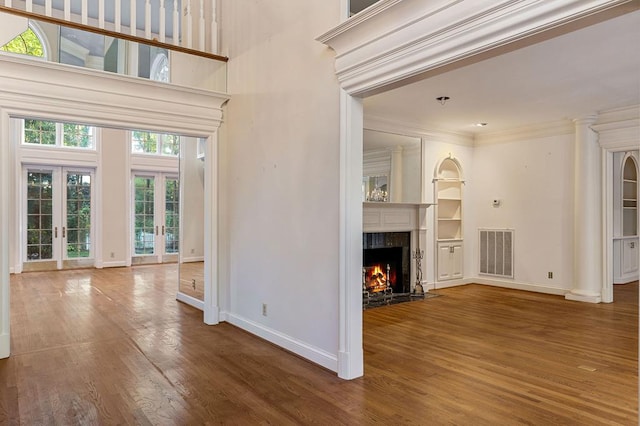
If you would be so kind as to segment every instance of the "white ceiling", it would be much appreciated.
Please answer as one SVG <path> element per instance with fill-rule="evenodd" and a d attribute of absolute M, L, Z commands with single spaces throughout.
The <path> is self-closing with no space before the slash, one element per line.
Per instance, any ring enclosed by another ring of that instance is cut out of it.
<path fill-rule="evenodd" d="M 591 113 L 614 108 L 640 104 L 640 10 L 570 33 L 380 94 L 364 99 L 365 117 L 376 117 L 429 129 L 436 129 L 471 134 L 502 131 L 528 125 L 575 118 Z M 436 101 L 437 96 L 447 96 L 451 98 L 444 106 Z M 474 125 L 481 122 L 489 123 L 485 128 Z"/>

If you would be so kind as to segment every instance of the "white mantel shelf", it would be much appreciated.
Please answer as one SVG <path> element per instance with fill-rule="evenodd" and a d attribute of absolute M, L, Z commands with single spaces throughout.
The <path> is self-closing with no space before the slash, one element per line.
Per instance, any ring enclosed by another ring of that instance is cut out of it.
<path fill-rule="evenodd" d="M 363 208 L 383 208 L 387 207 L 391 208 L 398 207 L 402 208 L 403 207 L 422 207 L 427 208 L 436 204 L 432 203 L 414 203 L 392 202 L 380 202 L 364 201 L 363 204 Z"/>

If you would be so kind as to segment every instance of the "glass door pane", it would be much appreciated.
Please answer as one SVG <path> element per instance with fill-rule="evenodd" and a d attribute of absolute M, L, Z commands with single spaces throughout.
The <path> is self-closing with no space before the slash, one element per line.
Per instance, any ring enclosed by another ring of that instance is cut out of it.
<path fill-rule="evenodd" d="M 50 171 L 27 171 L 27 222 L 26 261 L 45 260 L 53 260 L 53 173 Z"/>
<path fill-rule="evenodd" d="M 179 250 L 179 182 L 177 178 L 171 178 L 167 177 L 165 180 L 165 254 L 177 254 Z"/>
<path fill-rule="evenodd" d="M 134 251 L 136 255 L 155 254 L 155 248 L 154 217 L 155 213 L 154 201 L 155 195 L 155 177 L 145 176 L 134 176 L 134 183 Z"/>
<path fill-rule="evenodd" d="M 67 258 L 91 258 L 91 174 L 87 172 L 67 172 L 66 207 L 66 233 L 66 249 L 65 251 Z"/>

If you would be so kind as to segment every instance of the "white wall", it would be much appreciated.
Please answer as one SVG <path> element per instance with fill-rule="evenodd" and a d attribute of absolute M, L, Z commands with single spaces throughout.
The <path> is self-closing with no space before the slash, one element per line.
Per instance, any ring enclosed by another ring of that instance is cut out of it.
<path fill-rule="evenodd" d="M 514 243 L 514 282 L 569 290 L 573 286 L 573 153 L 574 135 L 566 135 L 529 139 L 503 143 L 485 144 L 476 147 L 474 151 L 474 164 L 471 173 L 474 189 L 471 194 L 471 199 L 466 200 L 466 213 L 472 208 L 476 223 L 473 229 L 467 229 L 467 242 L 473 244 L 473 269 L 466 271 L 465 276 L 478 276 L 477 255 L 478 237 L 476 228 L 515 228 Z M 497 208 L 492 206 L 492 199 L 501 199 L 501 205 Z M 553 279 L 548 278 L 548 272 L 553 272 Z"/>
<path fill-rule="evenodd" d="M 204 260 L 204 161 L 197 158 L 197 138 L 184 137 L 181 146 L 180 176 L 183 181 L 181 186 L 183 190 L 181 202 L 183 207 L 181 220 L 182 225 L 181 248 L 181 259 L 188 262 Z"/>
<path fill-rule="evenodd" d="M 101 129 L 102 181 L 102 201 L 100 205 L 102 218 L 102 244 L 103 266 L 123 266 L 127 264 L 129 240 L 129 223 L 128 217 L 129 211 L 128 204 L 130 203 L 128 187 L 130 183 L 130 166 L 128 162 L 130 146 L 126 137 L 128 133 L 124 130 L 114 129 Z"/>
<path fill-rule="evenodd" d="M 231 58 L 228 64 L 228 92 L 232 99 L 228 104 L 221 148 L 225 188 L 221 192 L 222 217 L 228 218 L 221 225 L 230 239 L 219 244 L 228 249 L 228 257 L 221 276 L 229 277 L 220 293 L 229 298 L 222 310 L 227 320 L 335 370 L 338 350 L 339 212 L 339 89 L 334 70 L 334 53 L 313 39 L 340 21 L 339 3 L 322 0 L 293 1 L 286 0 L 252 1 L 222 0 L 220 10 L 222 21 L 221 50 Z M 262 303 L 267 304 L 267 316 L 262 315 Z"/>

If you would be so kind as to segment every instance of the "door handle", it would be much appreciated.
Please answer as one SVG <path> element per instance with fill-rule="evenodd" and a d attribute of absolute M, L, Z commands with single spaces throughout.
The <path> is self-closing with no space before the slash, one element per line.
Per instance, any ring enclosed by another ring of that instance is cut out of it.
<path fill-rule="evenodd" d="M 62 238 L 66 238 L 66 227 L 62 227 Z"/>
<path fill-rule="evenodd" d="M 54 230 L 54 238 L 58 238 L 58 227 L 55 227 Z"/>
<path fill-rule="evenodd" d="M 155 229 L 155 234 L 158 235 L 159 235 L 158 231 L 158 227 L 156 224 Z"/>
<path fill-rule="evenodd" d="M 162 229 L 162 234 L 164 237 L 165 233 L 165 227 L 163 224 Z"/>

